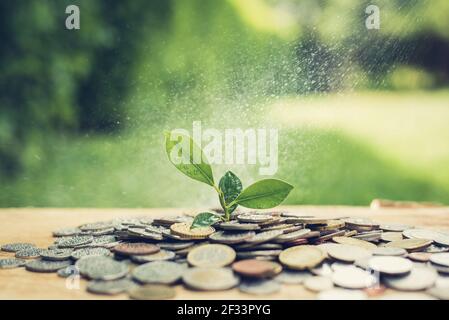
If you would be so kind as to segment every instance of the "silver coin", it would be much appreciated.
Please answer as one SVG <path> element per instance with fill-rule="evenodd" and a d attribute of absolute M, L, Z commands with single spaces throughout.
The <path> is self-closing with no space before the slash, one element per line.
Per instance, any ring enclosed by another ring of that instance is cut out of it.
<path fill-rule="evenodd" d="M 151 283 L 156 284 L 172 284 L 179 280 L 187 269 L 185 265 L 178 264 L 174 262 L 166 261 L 157 261 L 144 264 L 137 267 L 132 271 L 132 277 L 136 280 L 142 283 L 149 284 Z"/>
<path fill-rule="evenodd" d="M 66 260 L 70 258 L 73 251 L 73 249 L 69 248 L 65 249 L 55 249 L 43 250 L 40 254 L 42 258 L 42 259 L 47 260 L 59 261 L 60 260 Z"/>
<path fill-rule="evenodd" d="M 9 243 L 11 244 L 6 244 L 1 246 L 1 250 L 7 252 L 15 252 L 27 249 L 34 248 L 35 248 L 35 245 L 30 243 Z"/>
<path fill-rule="evenodd" d="M 274 278 L 274 280 L 280 283 L 287 284 L 301 284 L 307 279 L 313 276 L 312 275 L 309 271 L 308 271 L 284 270 Z"/>
<path fill-rule="evenodd" d="M 216 291 L 227 290 L 234 287 L 238 285 L 240 280 L 238 276 L 234 274 L 232 270 L 228 268 L 200 268 L 196 267 L 187 269 L 183 274 L 182 279 L 185 285 L 190 288 L 197 290 L 210 291 Z"/>
<path fill-rule="evenodd" d="M 273 280 L 259 279 L 249 279 L 241 282 L 239 286 L 239 290 L 245 293 L 256 295 L 266 295 L 273 294 L 280 291 L 281 287 L 280 283 Z"/>
<path fill-rule="evenodd" d="M 230 221 L 232 222 L 223 222 L 218 225 L 218 227 L 224 230 L 245 231 L 251 231 L 260 229 L 260 226 L 257 224 L 245 223 L 241 223 Z"/>
<path fill-rule="evenodd" d="M 432 296 L 438 299 L 445 300 L 449 300 L 449 287 L 435 287 L 428 289 L 426 292 Z"/>
<path fill-rule="evenodd" d="M 431 245 L 423 249 L 422 248 L 422 252 L 432 253 L 436 253 L 447 252 L 449 251 L 449 247 L 443 247 L 432 244 Z"/>
<path fill-rule="evenodd" d="M 281 244 L 270 243 L 254 244 L 243 243 L 245 244 L 241 244 L 234 246 L 234 249 L 241 251 L 245 251 L 264 250 L 279 250 L 284 248 Z"/>
<path fill-rule="evenodd" d="M 146 232 L 155 233 L 161 234 L 165 232 L 169 232 L 171 231 L 167 228 L 163 226 L 162 226 L 148 225 L 150 226 L 146 226 L 145 230 Z"/>
<path fill-rule="evenodd" d="M 209 239 L 215 242 L 217 242 L 225 244 L 235 244 L 243 242 L 246 240 L 255 236 L 255 232 L 251 231 L 231 232 L 223 231 L 219 231 L 214 233 L 209 236 Z"/>
<path fill-rule="evenodd" d="M 399 275 L 407 273 L 411 271 L 413 267 L 413 263 L 409 260 L 405 258 L 401 257 L 391 256 L 375 256 L 370 259 L 369 265 L 372 270 L 377 271 L 383 274 L 392 275 Z"/>
<path fill-rule="evenodd" d="M 384 241 L 389 242 L 393 241 L 402 240 L 403 238 L 403 236 L 401 232 L 385 232 L 381 233 L 381 240 Z"/>
<path fill-rule="evenodd" d="M 270 256 L 277 257 L 283 251 L 281 250 L 256 250 L 252 251 L 249 251 L 237 252 L 237 257 L 240 259 L 245 259 L 257 257 L 262 256 Z"/>
<path fill-rule="evenodd" d="M 101 235 L 103 236 L 98 236 L 93 238 L 92 242 L 89 243 L 85 246 L 102 246 L 110 244 L 116 243 L 117 239 L 116 236 L 112 235 Z"/>
<path fill-rule="evenodd" d="M 237 216 L 237 220 L 241 222 L 248 223 L 260 223 L 269 221 L 273 220 L 273 216 L 265 214 L 241 214 Z"/>
<path fill-rule="evenodd" d="M 76 236 L 70 237 L 63 239 L 57 243 L 58 247 L 61 248 L 71 248 L 87 244 L 92 242 L 94 238 L 90 235 L 85 235 L 83 236 L 79 235 L 81 236 Z"/>
<path fill-rule="evenodd" d="M 98 247 L 88 247 L 86 248 L 82 248 L 74 250 L 70 255 L 73 259 L 78 260 L 84 257 L 91 256 L 111 256 L 112 254 L 110 250 L 106 248 Z"/>
<path fill-rule="evenodd" d="M 416 228 L 418 229 L 411 229 L 405 230 L 402 232 L 404 236 L 405 237 L 411 239 L 417 239 L 432 240 L 432 242 L 434 238 L 438 236 L 439 232 L 437 232 L 430 230 L 424 229 L 420 229 Z"/>
<path fill-rule="evenodd" d="M 389 232 L 402 232 L 405 230 L 413 228 L 408 225 L 400 224 L 381 224 L 379 227 L 381 230 Z"/>
<path fill-rule="evenodd" d="M 269 231 L 261 232 L 256 234 L 252 237 L 246 240 L 247 243 L 256 244 L 267 242 L 276 238 L 283 234 L 284 233 L 280 230 L 272 230 L 274 231 Z"/>
<path fill-rule="evenodd" d="M 123 293 L 128 291 L 138 286 L 137 284 L 131 280 L 125 278 L 111 281 L 90 281 L 87 285 L 87 291 L 98 294 L 104 294 L 113 295 Z"/>
<path fill-rule="evenodd" d="M 406 291 L 418 291 L 427 289 L 433 286 L 437 278 L 437 274 L 436 271 L 430 268 L 413 268 L 410 273 L 406 275 L 401 277 L 395 276 L 384 276 L 383 281 L 387 286 L 397 290 Z"/>
<path fill-rule="evenodd" d="M 290 233 L 282 234 L 275 238 L 273 241 L 277 243 L 283 243 L 292 241 L 303 238 L 305 236 L 311 232 L 311 230 L 309 229 L 301 229 Z"/>
<path fill-rule="evenodd" d="M 93 280 L 114 280 L 122 278 L 126 276 L 129 270 L 128 264 L 121 262 L 116 261 L 112 258 L 101 256 L 88 256 L 81 259 L 77 261 L 93 257 L 101 258 L 102 259 L 97 259 L 83 269 L 82 271 L 80 267 L 80 272 L 85 276 Z"/>
<path fill-rule="evenodd" d="M 362 240 L 374 242 L 381 240 L 382 232 L 367 232 L 365 233 L 358 233 L 358 234 L 353 236 L 353 238 L 357 239 Z"/>
<path fill-rule="evenodd" d="M 128 234 L 134 236 L 136 236 L 140 238 L 153 240 L 157 240 L 159 241 L 163 239 L 163 237 L 162 233 L 158 233 L 145 230 L 147 229 L 129 228 L 128 230 Z"/>
<path fill-rule="evenodd" d="M 99 230 L 91 231 L 90 234 L 91 235 L 95 237 L 96 236 L 110 235 L 114 233 L 115 229 L 114 227 L 110 227 L 112 228 L 103 229 Z"/>
<path fill-rule="evenodd" d="M 359 259 L 354 262 L 354 264 L 355 266 L 365 270 L 370 270 L 369 262 L 371 259 L 371 257 L 364 257 L 366 258 Z"/>
<path fill-rule="evenodd" d="M 79 228 L 63 228 L 65 229 L 60 229 L 52 232 L 54 237 L 73 236 L 78 235 L 81 231 Z"/>
<path fill-rule="evenodd" d="M 303 284 L 305 288 L 309 290 L 314 292 L 318 292 L 331 289 L 334 286 L 332 280 L 328 277 L 320 276 L 317 276 L 306 279 Z"/>
<path fill-rule="evenodd" d="M 337 271 L 338 270 L 350 268 L 354 268 L 355 266 L 351 263 L 347 263 L 338 261 L 331 263 L 331 268 L 333 272 Z"/>
<path fill-rule="evenodd" d="M 144 263 L 156 261 L 160 261 L 173 260 L 176 256 L 175 252 L 162 249 L 158 252 L 153 254 L 145 255 L 141 255 L 131 256 L 131 260 L 137 263 Z"/>
<path fill-rule="evenodd" d="M 96 231 L 100 230 L 113 228 L 114 226 L 113 222 L 94 222 L 96 223 L 91 223 L 80 226 L 79 229 L 82 231 Z"/>
<path fill-rule="evenodd" d="M 4 259 L 0 259 L 0 269 L 9 269 L 21 267 L 25 265 L 26 263 L 26 261 L 21 259 L 13 258 L 8 258 Z"/>
<path fill-rule="evenodd" d="M 16 252 L 15 255 L 16 258 L 23 259 L 30 259 L 39 258 L 41 253 L 44 249 L 38 248 L 29 248 L 27 249 L 21 250 Z"/>
<path fill-rule="evenodd" d="M 25 265 L 26 270 L 34 272 L 55 272 L 72 264 L 71 260 L 56 261 L 38 260 L 34 260 L 29 262 Z"/>
<path fill-rule="evenodd" d="M 180 250 L 188 248 L 194 245 L 196 243 L 194 242 L 158 242 L 157 244 L 161 249 L 172 250 Z"/>
<path fill-rule="evenodd" d="M 435 253 L 430 256 L 430 261 L 434 264 L 446 267 L 449 267 L 449 253 Z"/>
<path fill-rule="evenodd" d="M 330 264 L 326 262 L 323 262 L 323 263 L 316 267 L 310 269 L 310 272 L 317 276 L 329 276 L 333 274 L 333 271 Z"/>
<path fill-rule="evenodd" d="M 349 262 L 353 262 L 360 259 L 371 256 L 373 254 L 370 250 L 360 247 L 351 245 L 347 245 L 337 244 L 339 245 L 328 247 L 327 252 L 329 256 L 340 261 Z"/>
<path fill-rule="evenodd" d="M 348 268 L 342 268 L 335 271 L 332 276 L 332 280 L 335 285 L 348 289 L 360 289 L 367 288 L 371 287 L 377 283 L 376 278 L 372 274 L 361 269 L 353 266 Z"/>
<path fill-rule="evenodd" d="M 428 266 L 436 270 L 440 273 L 447 274 L 449 274 L 449 267 L 444 266 L 431 263 L 429 263 Z"/>
<path fill-rule="evenodd" d="M 92 266 L 97 265 L 101 265 L 105 259 L 108 263 L 111 259 L 111 258 L 103 256 L 94 255 L 92 256 L 88 256 L 82 257 L 76 261 L 75 265 L 78 269 L 80 273 L 80 274 L 85 275 L 89 272 L 89 268 Z"/>
<path fill-rule="evenodd" d="M 373 255 L 378 256 L 404 256 L 408 253 L 407 252 L 405 249 L 396 247 L 378 247 L 374 250 L 373 251 Z"/>

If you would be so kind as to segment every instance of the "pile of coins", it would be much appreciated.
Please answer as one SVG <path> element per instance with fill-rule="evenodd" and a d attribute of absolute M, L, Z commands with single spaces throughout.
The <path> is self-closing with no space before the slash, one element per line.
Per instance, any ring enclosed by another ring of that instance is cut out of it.
<path fill-rule="evenodd" d="M 243 213 L 233 213 L 231 221 L 217 223 L 212 226 L 191 229 L 192 216 L 182 216 L 154 218 L 148 217 L 116 219 L 111 221 L 93 223 L 54 231 L 55 242 L 47 248 L 38 248 L 30 243 L 16 243 L 2 245 L 1 250 L 14 253 L 15 257 L 0 259 L 0 269 L 23 267 L 30 272 L 55 272 L 62 277 L 81 276 L 89 280 L 86 290 L 98 294 L 114 294 L 127 293 L 132 299 L 167 299 L 175 297 L 174 285 L 183 284 L 187 289 L 206 291 L 228 290 L 236 287 L 245 294 L 268 295 L 278 292 L 283 285 L 301 285 L 308 290 L 316 292 L 319 299 L 364 299 L 372 297 L 395 297 L 384 293 L 388 287 L 399 291 L 418 292 L 421 298 L 449 299 L 449 234 L 443 231 L 435 231 L 397 224 L 380 224 L 367 219 L 340 217 L 331 219 L 278 212 L 266 213 L 251 212 Z"/>

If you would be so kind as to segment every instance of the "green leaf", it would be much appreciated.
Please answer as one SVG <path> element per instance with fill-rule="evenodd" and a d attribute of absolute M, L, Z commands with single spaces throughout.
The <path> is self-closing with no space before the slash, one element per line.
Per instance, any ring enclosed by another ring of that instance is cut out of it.
<path fill-rule="evenodd" d="M 273 208 L 281 203 L 288 195 L 293 188 L 293 186 L 283 181 L 275 179 L 266 179 L 257 182 L 253 184 L 248 187 L 239 195 L 235 201 L 236 203 L 248 208 L 261 209 Z"/>
<path fill-rule="evenodd" d="M 224 175 L 220 180 L 219 184 L 219 188 L 223 193 L 226 206 L 236 199 L 243 189 L 241 181 L 233 172 L 229 171 L 224 174 Z M 229 209 L 229 213 L 231 213 L 236 209 L 238 205 L 236 204 Z"/>
<path fill-rule="evenodd" d="M 191 228 L 192 229 L 202 227 L 206 227 L 211 225 L 221 220 L 221 216 L 217 214 L 209 212 L 204 212 L 197 215 L 196 215 L 192 223 Z"/>
<path fill-rule="evenodd" d="M 166 152 L 170 161 L 176 168 L 189 177 L 193 179 L 207 184 L 214 187 L 214 180 L 211 166 L 209 164 L 202 150 L 193 140 L 190 136 L 179 133 L 166 132 L 165 134 Z M 175 140 L 171 140 L 172 134 L 178 138 Z M 194 158 L 197 154 L 198 159 Z"/>

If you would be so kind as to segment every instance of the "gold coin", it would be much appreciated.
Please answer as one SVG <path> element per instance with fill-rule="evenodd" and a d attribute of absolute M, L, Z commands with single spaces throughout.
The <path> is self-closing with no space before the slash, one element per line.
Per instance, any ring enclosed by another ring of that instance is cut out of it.
<path fill-rule="evenodd" d="M 207 237 L 215 232 L 214 228 L 209 226 L 207 227 L 203 227 L 195 228 L 191 229 L 191 223 L 188 223 L 184 222 L 182 223 L 176 223 L 171 225 L 170 228 L 171 232 L 176 235 L 186 238 L 199 239 L 207 238 Z"/>
<path fill-rule="evenodd" d="M 221 244 L 206 244 L 197 247 L 193 249 L 189 252 L 187 256 L 187 260 L 192 266 L 201 267 L 217 268 L 226 266 L 230 264 L 235 260 L 236 256 L 236 252 L 229 246 Z"/>
<path fill-rule="evenodd" d="M 337 236 L 332 238 L 333 241 L 340 244 L 352 245 L 364 248 L 370 250 L 374 250 L 378 247 L 376 245 L 367 241 L 357 239 L 348 237 L 341 236 Z"/>
<path fill-rule="evenodd" d="M 282 251 L 279 256 L 280 262 L 291 269 L 302 270 L 309 268 L 313 268 L 319 264 L 325 259 L 326 255 L 322 250 L 317 247 L 308 245 L 304 245 L 298 246 L 291 247 Z"/>
<path fill-rule="evenodd" d="M 431 245 L 432 241 L 433 240 L 417 239 L 404 239 L 402 240 L 398 240 L 387 243 L 385 246 L 390 247 L 395 247 L 402 248 L 408 251 L 415 251 L 420 250 L 427 247 Z"/>

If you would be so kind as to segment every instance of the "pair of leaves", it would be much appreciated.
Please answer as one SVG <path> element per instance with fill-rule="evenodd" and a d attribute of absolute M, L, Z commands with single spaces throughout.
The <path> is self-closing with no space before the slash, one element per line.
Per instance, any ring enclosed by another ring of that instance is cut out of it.
<path fill-rule="evenodd" d="M 219 191 L 224 194 L 219 196 L 220 202 L 223 208 L 228 207 L 228 212 L 234 211 L 238 205 L 255 209 L 265 209 L 272 208 L 280 204 L 288 195 L 293 188 L 293 186 L 283 181 L 275 179 L 264 179 L 253 184 L 243 190 L 242 184 L 239 178 L 233 173 L 229 171 L 220 179 L 219 186 Z M 166 151 L 169 158 L 176 168 L 189 177 L 193 179 L 207 184 L 217 189 L 215 186 L 212 169 L 200 147 L 188 136 L 176 132 L 177 139 L 172 140 L 172 133 L 169 132 L 165 134 L 166 142 Z M 192 224 L 192 228 L 211 225 L 223 218 L 216 214 L 208 212 L 205 212 L 198 215 Z M 174 158 L 183 160 L 181 161 L 173 161 Z"/>

